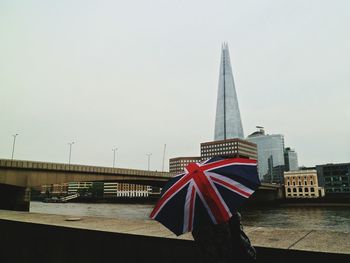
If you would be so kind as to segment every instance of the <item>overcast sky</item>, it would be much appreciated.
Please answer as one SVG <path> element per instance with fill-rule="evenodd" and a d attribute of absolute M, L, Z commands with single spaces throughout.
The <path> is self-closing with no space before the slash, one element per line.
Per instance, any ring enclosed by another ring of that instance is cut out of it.
<path fill-rule="evenodd" d="M 255 125 L 264 126 L 267 133 L 285 135 L 285 144 L 297 150 L 300 165 L 311 166 L 316 164 L 350 162 L 350 1 L 293 0 L 219 1 L 167 1 L 163 0 L 93 1 L 82 0 L 34 1 L 0 0 L 0 158 L 11 158 L 13 134 L 18 133 L 14 155 L 16 159 L 55 162 L 68 162 L 69 142 L 74 141 L 71 162 L 79 164 L 109 166 L 113 163 L 112 147 L 118 147 L 116 165 L 120 167 L 147 169 L 147 153 L 151 153 L 151 170 L 162 170 L 163 150 L 166 143 L 165 169 L 168 170 L 168 159 L 177 156 L 195 156 L 200 154 L 199 143 L 213 140 L 221 42 L 228 42 L 245 136 L 255 131 Z"/>

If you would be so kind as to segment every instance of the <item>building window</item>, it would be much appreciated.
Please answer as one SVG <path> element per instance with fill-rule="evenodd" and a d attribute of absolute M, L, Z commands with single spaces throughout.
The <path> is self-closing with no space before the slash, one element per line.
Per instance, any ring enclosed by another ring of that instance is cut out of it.
<path fill-rule="evenodd" d="M 314 188 L 313 187 L 309 190 L 312 192 L 314 192 Z"/>

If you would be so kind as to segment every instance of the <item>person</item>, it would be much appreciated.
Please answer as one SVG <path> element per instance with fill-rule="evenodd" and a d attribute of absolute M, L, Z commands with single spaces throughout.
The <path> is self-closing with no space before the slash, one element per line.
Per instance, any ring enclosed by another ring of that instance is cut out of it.
<path fill-rule="evenodd" d="M 252 246 L 248 236 L 244 233 L 241 221 L 241 214 L 238 212 L 232 214 L 232 216 L 228 222 L 214 225 L 204 220 L 199 222 L 197 226 L 193 229 L 192 234 L 195 243 L 200 253 L 201 261 L 204 263 L 218 263 L 241 262 L 256 262 L 256 249 Z"/>

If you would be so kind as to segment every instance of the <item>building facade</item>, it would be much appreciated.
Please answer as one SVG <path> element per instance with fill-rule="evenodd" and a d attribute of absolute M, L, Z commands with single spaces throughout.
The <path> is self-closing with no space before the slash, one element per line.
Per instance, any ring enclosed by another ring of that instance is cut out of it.
<path fill-rule="evenodd" d="M 71 182 L 69 183 L 68 184 L 68 195 L 75 194 L 79 192 L 87 190 L 91 188 L 93 183 L 91 182 Z"/>
<path fill-rule="evenodd" d="M 299 170 L 298 163 L 298 159 L 297 154 L 294 150 L 289 147 L 286 147 L 284 150 L 284 155 L 285 167 L 285 171 L 290 171 Z"/>
<path fill-rule="evenodd" d="M 314 169 L 310 170 L 304 170 L 292 171 L 284 172 L 284 180 L 285 192 L 286 198 L 314 198 L 323 197 L 325 194 L 324 188 L 319 186 L 318 182 L 317 171 Z"/>
<path fill-rule="evenodd" d="M 50 195 L 59 196 L 63 196 L 77 194 L 75 193 L 85 194 L 89 193 L 96 197 L 148 197 L 152 190 L 152 186 L 133 184 L 126 183 L 108 182 L 69 182 L 71 183 L 48 185 L 43 185 L 41 188 L 41 194 L 49 193 Z"/>
<path fill-rule="evenodd" d="M 185 167 L 190 163 L 196 162 L 200 162 L 201 161 L 201 157 L 176 157 L 178 158 L 173 158 L 169 159 L 169 172 L 175 174 L 181 173 L 183 172 Z"/>
<path fill-rule="evenodd" d="M 46 185 L 42 185 L 40 191 L 41 194 L 48 194 L 58 196 L 66 196 L 68 193 L 68 184 L 66 183 L 62 183 L 64 184 L 58 184 Z"/>
<path fill-rule="evenodd" d="M 257 144 L 258 162 L 258 167 L 259 177 L 261 181 L 270 182 L 283 183 L 283 173 L 276 173 L 276 171 L 284 171 L 278 168 L 285 165 L 284 158 L 284 139 L 283 135 L 279 134 L 270 135 L 266 135 L 264 130 L 260 128 L 260 130 L 248 136 L 247 141 Z"/>
<path fill-rule="evenodd" d="M 234 138 L 236 139 L 230 139 L 217 141 L 207 142 L 201 143 L 201 161 L 217 156 L 234 157 L 239 157 L 252 159 L 257 160 L 258 155 L 257 154 L 257 148 L 256 144 L 242 139 Z"/>
<path fill-rule="evenodd" d="M 341 163 L 337 164 L 316 165 L 317 174 L 321 185 L 325 188 L 325 192 L 327 197 L 350 197 L 350 163 Z"/>
<path fill-rule="evenodd" d="M 117 192 L 116 190 L 115 196 L 120 197 L 148 197 L 151 191 L 151 187 L 150 186 L 134 184 L 122 183 L 118 183 L 117 188 Z"/>
<path fill-rule="evenodd" d="M 219 81 L 217 99 L 217 103 L 215 124 L 214 141 L 223 140 L 235 138 L 239 138 L 244 139 L 242 123 L 239 109 L 237 96 L 232 71 L 228 46 L 225 42 L 222 47 L 219 77 Z"/>

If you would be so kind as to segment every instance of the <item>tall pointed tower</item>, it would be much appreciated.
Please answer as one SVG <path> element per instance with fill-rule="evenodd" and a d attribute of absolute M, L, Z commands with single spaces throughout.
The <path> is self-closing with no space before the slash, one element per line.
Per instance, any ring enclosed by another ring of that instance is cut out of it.
<path fill-rule="evenodd" d="M 214 141 L 230 139 L 235 138 L 239 138 L 244 139 L 242 124 L 238 103 L 232 71 L 228 46 L 226 42 L 222 46 L 220 69 L 219 83 L 217 101 L 216 117 L 215 126 L 215 132 Z"/>

